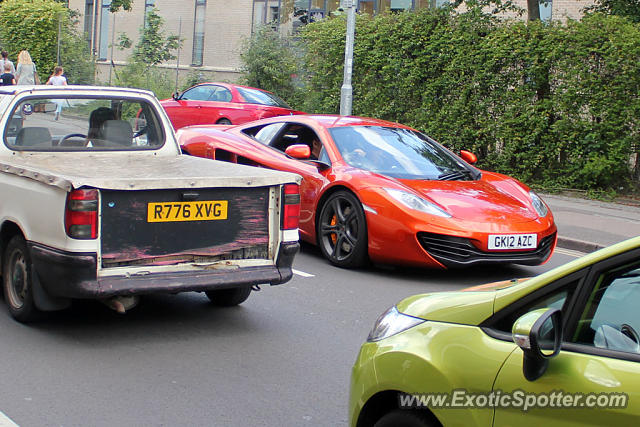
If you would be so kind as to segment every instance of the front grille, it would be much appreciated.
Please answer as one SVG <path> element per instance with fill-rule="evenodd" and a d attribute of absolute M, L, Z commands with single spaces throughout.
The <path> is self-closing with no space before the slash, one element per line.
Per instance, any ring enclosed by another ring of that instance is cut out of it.
<path fill-rule="evenodd" d="M 419 241 L 423 248 L 433 257 L 447 267 L 456 267 L 467 266 L 475 264 L 500 263 L 511 263 L 529 265 L 537 265 L 541 263 L 548 257 L 555 238 L 555 233 L 541 239 L 536 249 L 532 251 L 492 252 L 486 252 L 479 249 L 471 243 L 470 239 L 453 236 L 422 232 L 418 232 L 417 236 Z"/>

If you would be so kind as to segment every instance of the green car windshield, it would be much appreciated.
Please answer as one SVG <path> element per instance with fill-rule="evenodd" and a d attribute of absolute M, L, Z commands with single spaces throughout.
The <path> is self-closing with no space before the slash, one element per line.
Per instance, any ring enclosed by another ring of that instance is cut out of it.
<path fill-rule="evenodd" d="M 29 97 L 16 104 L 11 110 L 4 132 L 4 142 L 10 149 L 18 151 L 108 151 L 158 149 L 164 144 L 165 138 L 163 128 L 154 108 L 143 99 L 127 98 L 72 96 L 66 97 Z"/>
<path fill-rule="evenodd" d="M 476 179 L 477 172 L 436 142 L 421 133 L 408 129 L 378 126 L 349 126 L 330 128 L 330 132 L 336 146 L 344 160 L 350 165 L 354 167 L 400 179 L 453 180 L 463 180 Z"/>

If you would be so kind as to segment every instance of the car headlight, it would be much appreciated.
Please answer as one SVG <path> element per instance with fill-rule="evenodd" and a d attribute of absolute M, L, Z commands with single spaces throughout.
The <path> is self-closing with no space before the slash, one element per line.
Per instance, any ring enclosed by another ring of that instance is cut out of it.
<path fill-rule="evenodd" d="M 542 200 L 535 192 L 531 191 L 529 192 L 532 202 L 532 204 L 535 210 L 540 217 L 545 217 L 548 213 L 548 208 L 546 205 Z"/>
<path fill-rule="evenodd" d="M 425 320 L 400 313 L 395 306 L 394 306 L 383 313 L 376 321 L 367 339 L 368 342 L 375 342 L 391 336 L 401 332 L 425 322 Z"/>
<path fill-rule="evenodd" d="M 436 205 L 408 192 L 396 189 L 385 188 L 384 190 L 393 198 L 408 208 L 429 214 L 447 218 L 451 218 L 451 215 Z"/>

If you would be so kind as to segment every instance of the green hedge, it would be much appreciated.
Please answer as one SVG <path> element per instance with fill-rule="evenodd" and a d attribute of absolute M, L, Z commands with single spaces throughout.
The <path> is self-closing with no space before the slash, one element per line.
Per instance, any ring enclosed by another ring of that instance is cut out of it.
<path fill-rule="evenodd" d="M 426 132 L 452 149 L 466 148 L 478 153 L 482 167 L 513 175 L 531 184 L 548 187 L 564 187 L 586 189 L 618 189 L 638 180 L 638 161 L 630 162 L 633 154 L 639 152 L 640 95 L 640 26 L 623 18 L 596 14 L 586 17 L 580 22 L 570 21 L 566 25 L 522 22 L 501 23 L 475 10 L 457 15 L 444 8 L 409 13 L 358 17 L 354 51 L 353 114 L 383 118 L 408 124 Z M 303 33 L 305 80 L 298 108 L 311 112 L 338 113 L 343 74 L 345 18 L 339 17 L 308 25 Z"/>

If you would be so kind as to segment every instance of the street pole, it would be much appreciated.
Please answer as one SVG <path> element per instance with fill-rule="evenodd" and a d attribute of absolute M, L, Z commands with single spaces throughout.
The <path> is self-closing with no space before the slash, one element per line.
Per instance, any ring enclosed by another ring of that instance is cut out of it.
<path fill-rule="evenodd" d="M 178 39 L 179 39 L 177 55 L 176 62 L 176 68 L 175 87 L 174 94 L 178 94 L 179 74 L 180 63 L 181 45 L 181 34 L 182 20 L 181 15 L 179 19 Z"/>
<path fill-rule="evenodd" d="M 113 57 L 114 52 L 115 36 L 116 18 L 116 14 L 113 14 L 113 22 L 112 31 L 111 44 L 110 51 L 111 61 L 111 65 L 109 69 L 109 86 L 111 86 L 112 82 L 112 75 L 113 69 L 115 65 Z"/>
<path fill-rule="evenodd" d="M 353 0 L 344 0 L 345 5 L 348 9 L 345 48 L 345 58 L 343 84 L 341 88 L 340 111 L 340 115 L 351 115 L 352 111 L 352 103 L 353 99 L 352 90 L 353 47 L 354 45 L 355 23 L 355 10 L 356 8 Z"/>
<path fill-rule="evenodd" d="M 61 14 L 62 13 L 58 14 L 58 31 L 57 46 L 57 50 L 56 65 L 58 65 L 59 66 L 61 62 L 60 59 L 61 38 Z"/>

